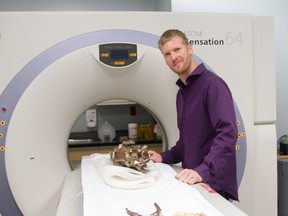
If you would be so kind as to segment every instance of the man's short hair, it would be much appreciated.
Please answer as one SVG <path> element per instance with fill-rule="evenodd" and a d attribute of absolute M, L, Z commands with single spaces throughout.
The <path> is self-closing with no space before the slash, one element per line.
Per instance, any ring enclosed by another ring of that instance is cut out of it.
<path fill-rule="evenodd" d="M 160 50 L 161 48 L 161 47 L 173 37 L 175 36 L 179 36 L 182 40 L 183 44 L 187 45 L 189 44 L 188 39 L 185 34 L 185 33 L 177 29 L 170 29 L 168 30 L 167 30 L 163 33 L 158 42 L 158 46 Z"/>

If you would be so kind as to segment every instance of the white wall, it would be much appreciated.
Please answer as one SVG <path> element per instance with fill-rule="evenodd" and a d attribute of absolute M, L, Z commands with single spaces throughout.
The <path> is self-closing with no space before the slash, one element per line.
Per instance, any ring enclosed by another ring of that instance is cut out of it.
<path fill-rule="evenodd" d="M 44 0 L 40 1 L 30 0 L 0 0 L 0 11 L 47 11 L 171 11 L 171 2 L 166 0 Z"/>
<path fill-rule="evenodd" d="M 277 105 L 277 119 L 276 123 L 277 135 L 278 138 L 284 134 L 288 134 L 288 89 L 288 66 L 287 62 L 288 50 L 288 45 L 287 41 L 288 35 L 288 30 L 287 26 L 288 15 L 287 11 L 288 5 L 288 1 L 284 0 L 243 0 L 239 1 L 221 0 L 216 1 L 210 0 L 195 1 L 191 0 L 172 0 L 172 11 L 177 12 L 199 12 L 234 13 L 247 13 L 256 16 L 260 15 L 267 16 L 273 16 L 275 21 L 275 34 L 276 56 L 276 83 Z"/>

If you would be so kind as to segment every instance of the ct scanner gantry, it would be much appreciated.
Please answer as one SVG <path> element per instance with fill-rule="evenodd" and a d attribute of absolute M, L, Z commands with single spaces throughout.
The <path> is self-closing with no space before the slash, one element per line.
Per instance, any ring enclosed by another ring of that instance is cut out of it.
<path fill-rule="evenodd" d="M 0 179 L 0 214 L 5 215 L 55 215 L 64 178 L 71 171 L 67 158 L 67 142 L 71 127 L 80 114 L 96 103 L 110 99 L 126 99 L 137 102 L 149 110 L 162 124 L 166 135 L 164 141 L 170 148 L 177 141 L 178 135 L 176 120 L 175 97 L 177 89 L 175 82 L 177 78 L 166 65 L 157 47 L 158 36 L 168 28 L 178 28 L 186 32 L 190 40 L 205 40 L 211 38 L 223 39 L 226 43 L 221 46 L 194 46 L 197 61 L 203 61 L 227 82 L 234 96 L 240 133 L 237 152 L 239 188 L 241 201 L 240 208 L 247 212 L 257 212 L 259 204 L 275 211 L 275 203 L 267 199 L 262 201 L 259 188 L 262 184 L 257 181 L 265 174 L 259 170 L 263 158 L 254 156 L 257 151 L 263 153 L 268 168 L 273 168 L 274 157 L 269 152 L 275 148 L 271 143 L 275 139 L 275 98 L 273 50 L 272 42 L 267 45 L 267 40 L 272 41 L 273 20 L 266 17 L 253 17 L 249 15 L 170 13 L 141 13 L 47 12 L 2 12 L 0 16 L 0 58 L 6 60 L 1 63 L 0 100 Z M 107 66 L 99 61 L 99 45 L 118 43 L 136 45 L 138 60 L 122 67 Z M 265 192 L 273 199 L 276 193 L 272 187 Z M 276 182 L 272 174 L 269 181 L 272 185 Z M 265 41 L 265 48 L 265 56 L 262 45 Z M 264 66 L 260 63 L 268 58 Z M 267 149 L 261 148 L 264 142 Z M 269 99 L 262 99 L 263 94 Z"/>

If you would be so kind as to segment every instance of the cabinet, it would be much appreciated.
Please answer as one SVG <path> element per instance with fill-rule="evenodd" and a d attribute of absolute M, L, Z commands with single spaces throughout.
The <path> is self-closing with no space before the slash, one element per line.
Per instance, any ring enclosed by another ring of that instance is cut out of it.
<path fill-rule="evenodd" d="M 278 159 L 278 216 L 287 216 L 288 214 L 288 208 L 287 204 L 288 200 L 288 159 L 286 158 L 282 158 L 284 159 Z"/>

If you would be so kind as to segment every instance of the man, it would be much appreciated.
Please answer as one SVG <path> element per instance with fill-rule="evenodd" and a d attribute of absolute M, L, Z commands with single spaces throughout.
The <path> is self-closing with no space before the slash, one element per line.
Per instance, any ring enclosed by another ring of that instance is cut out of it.
<path fill-rule="evenodd" d="M 172 29 L 163 33 L 158 43 L 160 49 L 165 59 L 166 64 L 179 76 L 177 83 L 179 89 L 176 102 L 177 110 L 177 119 L 180 135 L 176 145 L 169 150 L 165 151 L 160 154 L 154 151 L 149 151 L 150 159 L 155 162 L 161 162 L 169 164 L 173 164 L 181 162 L 184 169 L 176 175 L 177 179 L 185 183 L 192 184 L 200 182 L 206 183 L 220 194 L 227 199 L 231 199 L 238 200 L 238 196 L 236 170 L 236 158 L 235 147 L 238 137 L 235 112 L 231 93 L 226 83 L 220 77 L 206 69 L 203 63 L 198 65 L 193 58 L 193 49 L 184 33 L 176 29 Z"/>

